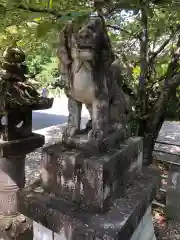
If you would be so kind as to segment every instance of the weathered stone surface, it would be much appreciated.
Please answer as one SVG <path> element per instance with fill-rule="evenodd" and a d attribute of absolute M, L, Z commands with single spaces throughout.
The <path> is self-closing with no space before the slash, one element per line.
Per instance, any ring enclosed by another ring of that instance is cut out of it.
<path fill-rule="evenodd" d="M 0 157 L 12 156 L 16 156 L 26 154 L 31 152 L 35 149 L 42 146 L 44 143 L 44 136 L 39 134 L 33 133 L 32 132 L 31 136 L 24 138 L 18 139 L 11 141 L 1 141 L 0 144 Z"/>
<path fill-rule="evenodd" d="M 153 155 L 154 159 L 158 160 L 159 161 L 165 162 L 171 164 L 176 164 L 180 165 L 180 156 L 178 156 L 178 155 L 166 152 L 164 153 L 165 152 L 154 151 Z"/>
<path fill-rule="evenodd" d="M 180 165 L 180 146 L 173 145 L 169 143 L 163 143 L 165 144 L 160 143 L 156 143 L 153 154 L 155 159 L 166 162 L 172 164 Z"/>
<path fill-rule="evenodd" d="M 157 139 L 158 142 L 163 142 L 168 144 L 168 143 L 176 145 L 180 145 L 180 122 L 178 121 L 165 121 L 163 124 Z"/>
<path fill-rule="evenodd" d="M 63 139 L 63 145 L 64 145 L 68 148 L 75 148 L 80 149 L 84 152 L 90 154 L 97 154 L 101 152 L 102 153 L 106 153 L 111 148 L 119 148 L 119 145 L 123 143 L 125 138 L 125 134 L 123 129 L 122 129 L 118 131 L 110 134 L 102 140 L 98 142 L 96 141 L 90 141 L 87 134 L 82 134 L 76 135 L 72 137 Z M 84 132 L 84 130 L 81 131 Z"/>
<path fill-rule="evenodd" d="M 133 234 L 130 240 L 156 240 L 156 238 L 154 232 L 154 227 L 152 222 L 151 205 L 147 210 L 141 221 Z"/>
<path fill-rule="evenodd" d="M 130 240 L 156 240 L 155 234 L 154 233 L 154 229 L 152 221 L 151 206 L 150 206 L 145 213 L 145 214 L 142 219 L 137 228 L 133 234 Z M 46 228 L 40 224 L 35 222 L 33 224 L 34 236 L 33 240 L 65 240 L 72 239 L 71 233 L 70 231 L 66 231 L 66 227 L 65 229 L 64 227 L 60 234 L 58 234 Z M 90 238 L 93 240 L 97 240 L 100 238 L 95 238 Z"/>
<path fill-rule="evenodd" d="M 33 222 L 33 240 L 53 240 L 53 235 L 54 235 L 52 231 L 46 228 L 40 224 L 39 224 L 35 222 Z"/>
<path fill-rule="evenodd" d="M 154 157 L 158 160 L 163 161 L 174 164 L 179 164 L 180 166 L 180 133 L 180 122 L 176 121 L 165 121 L 162 126 L 161 130 L 158 136 L 157 141 L 155 145 L 154 152 Z"/>
<path fill-rule="evenodd" d="M 83 154 L 81 150 L 65 148 L 59 144 L 45 148 L 44 147 L 41 168 L 41 176 L 44 187 L 53 192 L 60 197 L 70 201 L 73 200 L 83 205 L 88 206 L 89 210 L 92 209 L 104 210 L 108 208 L 113 197 L 117 190 L 122 194 L 127 182 L 134 175 L 128 173 L 140 172 L 142 164 L 142 139 L 138 137 L 130 139 L 118 149 L 111 149 L 107 154 L 89 155 Z"/>
<path fill-rule="evenodd" d="M 26 188 L 22 194 L 21 211 L 46 227 L 52 231 L 65 236 L 69 240 L 94 239 L 106 239 L 110 240 L 114 239 L 129 240 L 138 226 L 156 193 L 159 188 L 160 182 L 159 172 L 150 168 L 145 168 L 138 178 L 134 180 L 132 184 L 125 190 L 123 197 L 116 199 L 108 212 L 104 213 L 95 214 L 85 211 L 81 208 L 78 208 L 77 205 L 70 202 L 64 201 L 52 195 L 47 194 L 37 187 L 33 190 L 28 191 Z"/>
<path fill-rule="evenodd" d="M 12 216 L 9 218 L 1 216 L 0 219 L 0 239 L 5 240 L 14 240 L 12 239 L 20 240 L 24 240 L 24 239 L 28 240 L 32 240 L 33 236 L 32 222 L 33 221 L 27 218 L 18 217 L 12 217 Z"/>
<path fill-rule="evenodd" d="M 19 195 L 21 190 L 25 185 L 25 155 L 40 147 L 44 144 L 44 136 L 39 134 L 32 133 L 32 113 L 33 107 L 38 106 L 43 108 L 52 106 L 53 99 L 44 98 L 40 96 L 36 89 L 33 85 L 26 82 L 27 67 L 24 62 L 25 60 L 25 55 L 23 51 L 16 47 L 12 46 L 7 48 L 3 55 L 4 56 L 4 60 L 2 64 L 3 71 L 0 77 L 0 90 L 1 94 L 0 105 L 0 237 L 6 240 L 13 239 L 27 239 L 27 233 L 30 227 L 26 218 L 23 217 L 18 214 L 19 210 Z"/>
<path fill-rule="evenodd" d="M 180 220 L 180 213 L 179 215 L 180 209 L 180 166 L 176 165 L 171 165 L 169 170 L 168 177 L 167 187 L 166 206 L 166 213 L 168 217 L 173 219 Z"/>

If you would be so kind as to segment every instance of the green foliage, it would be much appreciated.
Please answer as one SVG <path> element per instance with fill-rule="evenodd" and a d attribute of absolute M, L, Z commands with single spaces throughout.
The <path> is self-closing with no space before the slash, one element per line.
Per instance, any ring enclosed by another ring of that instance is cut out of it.
<path fill-rule="evenodd" d="M 57 35 L 62 29 L 68 20 L 73 20 L 78 26 L 86 18 L 90 10 L 90 6 L 85 1 L 71 0 L 72 1 L 54 0 L 0 0 L 0 46 L 1 44 L 0 53 L 0 57 L 2 57 L 3 52 L 7 47 L 15 42 L 20 47 L 25 51 L 27 58 L 27 62 L 31 76 L 34 75 L 36 79 L 40 84 L 40 86 L 46 87 L 53 81 L 54 77 L 58 76 L 56 52 L 57 46 L 58 46 Z"/>
<path fill-rule="evenodd" d="M 32 56 L 28 57 L 27 62 L 28 67 L 30 76 L 32 76 L 38 82 L 40 87 L 44 87 L 48 88 L 51 83 L 54 82 L 54 79 L 57 78 L 58 74 L 58 62 L 57 58 L 52 56 L 49 53 L 49 56 L 45 54 L 41 54 L 41 55 Z"/>
<path fill-rule="evenodd" d="M 173 57 L 172 53 L 176 46 L 178 34 L 175 34 L 180 18 L 180 13 L 177 7 L 179 3 L 175 1 L 171 1 L 171 5 L 168 5 L 162 0 L 160 5 L 148 4 L 146 6 L 146 11 L 148 18 L 148 50 L 147 54 L 149 60 L 153 54 L 170 38 L 169 42 L 164 47 L 157 55 L 153 63 L 148 67 L 149 75 L 145 82 L 145 92 L 147 100 L 147 111 L 150 111 L 157 101 L 160 93 L 164 86 L 164 81 L 167 71 L 169 63 L 172 61 Z M 126 74 L 126 82 L 130 88 L 133 88 L 137 93 L 139 90 L 139 78 L 141 73 L 140 58 L 140 39 L 143 28 L 140 11 L 120 11 L 117 17 L 117 10 L 113 13 L 111 13 L 111 17 L 107 19 L 108 24 L 113 27 L 108 28 L 110 32 L 109 36 L 111 37 L 114 49 L 119 56 L 122 62 L 123 70 Z M 180 115 L 178 114 L 177 103 L 180 99 L 179 93 L 175 99 L 171 99 L 166 108 L 166 116 L 172 116 L 177 119 Z M 136 113 L 140 114 L 143 118 L 142 111 L 137 110 L 141 104 L 135 100 Z M 143 5 L 138 6 L 137 2 L 133 1 L 129 2 L 135 4 L 137 8 L 141 9 Z M 121 6 L 122 1 L 120 1 Z"/>

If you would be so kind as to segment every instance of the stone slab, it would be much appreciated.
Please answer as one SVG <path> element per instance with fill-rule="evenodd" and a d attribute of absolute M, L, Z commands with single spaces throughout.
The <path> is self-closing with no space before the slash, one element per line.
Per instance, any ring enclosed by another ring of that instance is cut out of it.
<path fill-rule="evenodd" d="M 64 201 L 58 199 L 57 197 L 46 194 L 43 189 L 37 186 L 34 190 L 30 189 L 29 191 L 25 189 L 22 193 L 20 201 L 21 212 L 30 217 L 35 221 L 40 223 L 52 231 L 58 234 L 64 234 L 66 238 L 64 238 L 69 240 L 100 239 L 105 239 L 112 240 L 117 239 L 126 240 L 130 240 L 134 232 L 137 228 L 143 217 L 147 209 L 153 200 L 160 185 L 160 172 L 151 168 L 144 168 L 143 171 L 138 178 L 133 181 L 133 183 L 126 190 L 123 197 L 116 199 L 113 203 L 110 210 L 106 213 L 93 214 L 81 208 L 77 208 L 77 205 Z"/>
<path fill-rule="evenodd" d="M 151 206 L 146 210 L 145 214 L 142 219 L 132 236 L 130 240 L 156 240 L 156 238 L 154 232 L 154 228 L 152 220 Z"/>
<path fill-rule="evenodd" d="M 167 217 L 168 217 L 175 220 L 180 220 L 180 182 L 180 166 L 176 165 L 171 165 L 169 171 L 168 175 L 167 188 L 166 203 L 166 207 L 165 209 Z"/>
<path fill-rule="evenodd" d="M 180 165 L 180 156 L 170 153 L 166 153 L 157 151 L 154 151 L 153 154 L 154 159 L 156 159 L 156 160 L 164 162 L 170 164 Z"/>
<path fill-rule="evenodd" d="M 164 122 L 158 136 L 157 141 L 159 142 L 163 142 L 168 144 L 168 143 L 176 145 L 180 145 L 180 122 L 178 121 L 164 121 Z"/>
<path fill-rule="evenodd" d="M 156 143 L 154 149 L 153 155 L 155 159 L 166 162 L 170 164 L 175 164 L 180 165 L 180 146 L 174 145 L 167 143 L 161 144 L 163 143 Z"/>
<path fill-rule="evenodd" d="M 123 191 L 134 174 L 141 171 L 143 155 L 143 144 L 142 138 L 136 137 L 131 139 L 118 149 L 110 149 L 108 153 L 104 154 L 96 154 L 89 155 L 84 153 L 80 150 L 74 149 L 69 149 L 59 144 L 44 148 L 42 152 L 43 156 L 41 164 L 41 175 L 42 183 L 47 190 L 54 193 L 61 198 L 64 198 L 69 201 L 73 201 L 85 207 L 90 211 L 106 211 L 109 207 L 113 198 L 116 193 L 123 194 Z"/>
<path fill-rule="evenodd" d="M 97 141 L 89 140 L 88 137 L 87 131 L 86 129 L 82 129 L 80 134 L 78 135 L 76 135 L 70 138 L 63 138 L 62 141 L 65 146 L 71 148 L 81 149 L 81 151 L 88 153 L 92 153 L 107 152 L 110 148 L 114 147 L 113 148 L 119 147 L 119 144 L 123 144 L 123 143 L 125 140 L 125 132 L 123 129 L 119 129 L 121 130 L 115 132 L 109 133 L 107 137 L 101 141 Z"/>
<path fill-rule="evenodd" d="M 0 157 L 13 156 L 25 155 L 33 151 L 37 148 L 41 147 L 44 143 L 44 135 L 39 134 L 35 133 L 32 133 L 29 137 L 25 137 L 20 139 L 9 141 L 0 141 Z"/>
<path fill-rule="evenodd" d="M 151 206 L 150 206 L 145 213 L 145 214 L 142 219 L 132 236 L 130 240 L 145 240 L 143 239 L 150 240 L 156 240 L 156 238 L 154 232 L 154 227 L 152 221 Z M 69 235 L 67 233 L 65 236 L 64 231 L 60 234 L 55 233 L 36 222 L 33 223 L 34 236 L 33 240 L 66 240 L 71 239 L 71 236 L 67 236 Z M 94 240 L 98 238 L 93 239 Z"/>

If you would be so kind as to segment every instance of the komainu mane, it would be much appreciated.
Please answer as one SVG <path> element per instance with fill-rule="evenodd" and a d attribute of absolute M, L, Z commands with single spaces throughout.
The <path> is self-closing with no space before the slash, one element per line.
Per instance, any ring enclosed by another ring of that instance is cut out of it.
<path fill-rule="evenodd" d="M 70 137 L 79 132 L 80 128 L 81 114 L 82 104 L 85 104 L 90 114 L 91 119 L 87 125 L 89 132 L 88 134 L 89 140 L 93 140 L 101 141 L 113 132 L 123 131 L 125 136 L 127 132 L 127 116 L 131 109 L 131 105 L 128 98 L 121 88 L 121 82 L 122 77 L 119 65 L 112 51 L 110 42 L 103 19 L 97 16 L 95 17 L 89 17 L 88 21 L 84 23 L 82 27 L 77 30 L 74 29 L 74 25 L 69 22 L 60 35 L 60 43 L 58 51 L 58 56 L 60 60 L 60 73 L 66 82 L 68 87 L 67 90 L 69 115 L 68 122 L 68 126 L 66 130 L 66 136 Z"/>

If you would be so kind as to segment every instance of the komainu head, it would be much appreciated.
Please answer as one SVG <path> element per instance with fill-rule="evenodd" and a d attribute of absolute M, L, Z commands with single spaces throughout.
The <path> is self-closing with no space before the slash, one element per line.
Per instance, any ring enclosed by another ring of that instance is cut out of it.
<path fill-rule="evenodd" d="M 104 21 L 101 17 L 97 16 L 91 16 L 77 29 L 74 28 L 73 22 L 67 24 L 60 36 L 60 47 L 58 53 L 60 59 L 65 68 L 71 67 L 72 62 L 76 60 L 89 61 L 93 66 L 97 66 L 102 67 L 105 69 L 113 62 L 114 56 L 111 49 L 111 45 L 109 40 L 105 26 Z"/>

